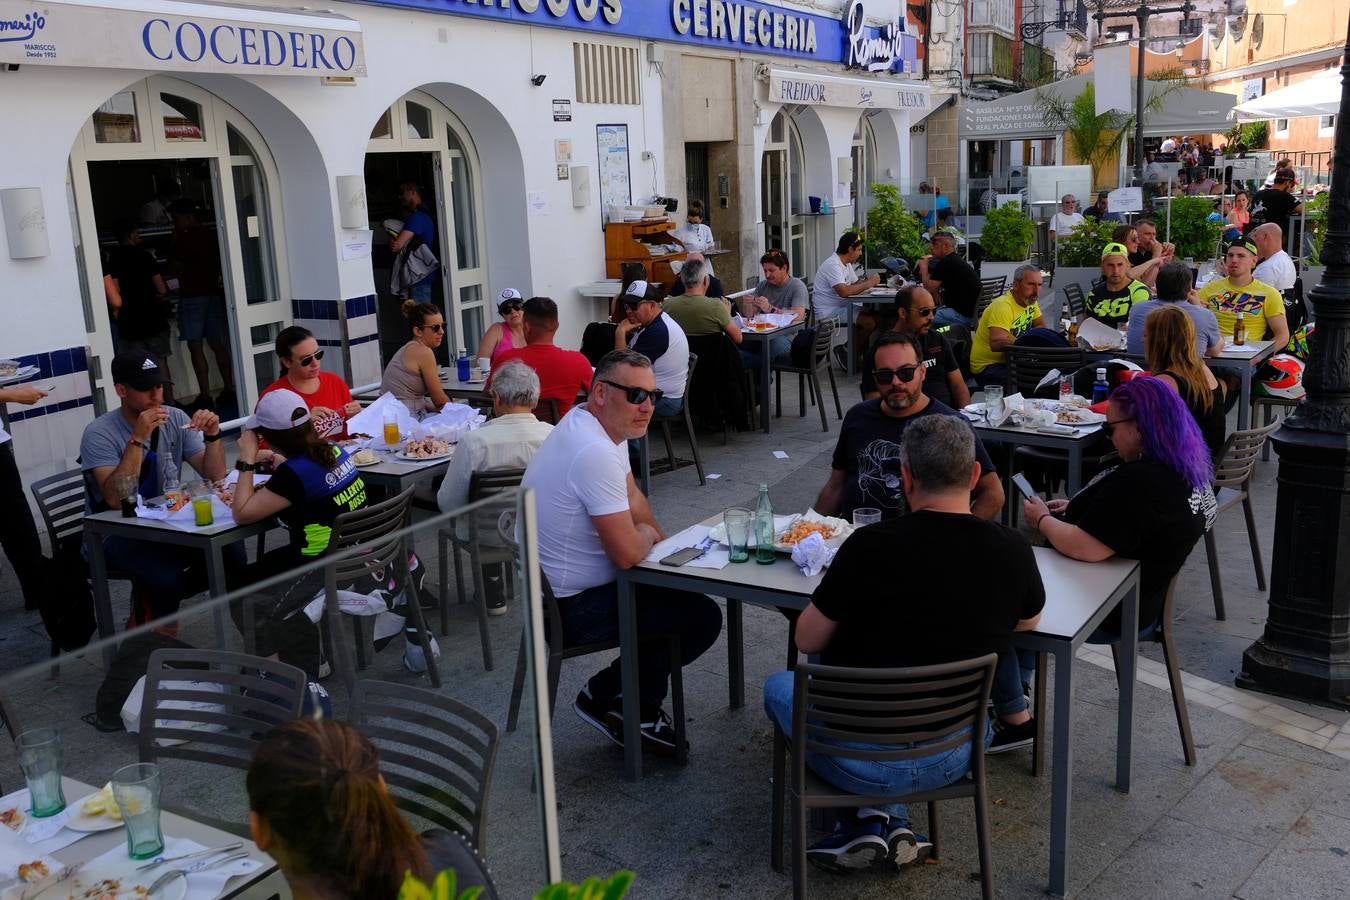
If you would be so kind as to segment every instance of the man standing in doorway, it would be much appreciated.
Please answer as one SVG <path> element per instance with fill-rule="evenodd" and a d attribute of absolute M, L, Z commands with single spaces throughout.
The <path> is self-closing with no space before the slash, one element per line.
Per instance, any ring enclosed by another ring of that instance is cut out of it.
<path fill-rule="evenodd" d="M 434 220 L 423 203 L 421 188 L 416 182 L 405 182 L 400 185 L 400 199 L 405 211 L 405 218 L 401 232 L 390 242 L 390 250 L 401 255 L 406 247 L 410 253 L 423 244 L 434 254 L 436 249 Z M 432 298 L 432 285 L 436 276 L 433 270 L 412 285 L 404 285 L 408 297 L 420 303 L 430 302 Z M 402 263 L 400 258 L 395 265 Z"/>
<path fill-rule="evenodd" d="M 170 204 L 169 210 L 173 220 L 174 230 L 172 250 L 174 267 L 179 281 L 178 321 L 180 337 L 187 342 L 192 365 L 199 388 L 196 406 L 213 410 L 217 405 L 210 392 L 209 368 L 204 345 L 209 344 L 223 383 L 219 404 L 230 405 L 235 402 L 232 357 L 227 343 L 228 325 L 222 287 L 222 273 L 218 239 L 215 232 L 202 226 L 199 209 L 191 200 L 179 199 Z"/>
<path fill-rule="evenodd" d="M 135 222 L 129 220 L 118 227 L 118 246 L 112 251 L 109 270 L 117 285 L 122 301 L 116 319 L 118 346 L 118 353 L 142 352 L 154 357 L 158 368 L 167 372 L 167 359 L 171 352 L 169 317 L 168 290 L 154 256 L 140 245 L 140 229 Z M 165 382 L 162 402 L 173 404 L 172 385 Z"/>

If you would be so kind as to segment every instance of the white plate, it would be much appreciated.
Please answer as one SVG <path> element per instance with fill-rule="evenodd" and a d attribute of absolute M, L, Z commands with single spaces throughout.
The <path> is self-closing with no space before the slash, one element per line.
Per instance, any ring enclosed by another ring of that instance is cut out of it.
<path fill-rule="evenodd" d="M 76 871 L 73 876 L 53 882 L 40 892 L 32 896 L 29 900 L 59 900 L 91 898 L 105 896 L 121 900 L 146 900 L 145 889 L 168 870 L 165 866 L 138 873 L 136 867 L 145 864 L 146 860 L 134 860 L 120 855 L 118 859 L 104 862 L 98 865 L 88 865 Z M 155 900 L 185 900 L 188 886 L 186 878 L 178 877 L 169 881 L 154 894 Z M 96 893 L 92 889 L 104 880 L 119 882 L 116 892 Z"/>
<path fill-rule="evenodd" d="M 1072 422 L 1060 421 L 1057 412 L 1056 424 L 1060 424 L 1072 426 L 1083 426 L 1104 423 L 1106 420 L 1106 416 L 1102 414 L 1086 408 L 1075 408 L 1072 412 L 1076 420 Z"/>
<path fill-rule="evenodd" d="M 401 459 L 412 462 L 425 462 L 448 458 L 454 453 L 452 449 L 439 454 L 424 456 L 407 456 L 403 450 L 398 451 L 395 456 Z"/>
<path fill-rule="evenodd" d="M 362 468 L 374 466 L 379 464 L 383 461 L 377 456 L 374 460 L 367 462 L 358 462 L 353 453 L 353 463 L 357 468 Z"/>
<path fill-rule="evenodd" d="M 116 819 L 103 813 L 95 815 L 88 815 L 82 812 L 84 802 L 96 796 L 98 792 L 94 792 L 68 805 L 75 812 L 67 821 L 65 827 L 81 832 L 99 832 L 123 827 L 124 823 L 122 819 Z"/>

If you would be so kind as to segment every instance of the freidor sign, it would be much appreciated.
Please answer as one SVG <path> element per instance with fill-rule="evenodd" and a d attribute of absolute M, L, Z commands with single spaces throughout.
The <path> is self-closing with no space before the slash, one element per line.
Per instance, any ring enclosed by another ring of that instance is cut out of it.
<path fill-rule="evenodd" d="M 280 75 L 366 75 L 360 24 L 342 16 L 185 2 L 159 3 L 154 0 L 42 0 L 36 3 L 19 0 L 0 0 L 0 63 Z"/>

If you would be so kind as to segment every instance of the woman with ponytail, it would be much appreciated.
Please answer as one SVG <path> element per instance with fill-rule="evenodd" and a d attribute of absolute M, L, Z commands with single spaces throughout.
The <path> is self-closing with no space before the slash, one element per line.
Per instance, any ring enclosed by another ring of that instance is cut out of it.
<path fill-rule="evenodd" d="M 380 391 L 393 393 L 414 415 L 441 409 L 449 399 L 441 385 L 439 365 L 434 352 L 443 343 L 446 332 L 445 320 L 439 308 L 432 303 L 418 303 L 410 299 L 402 303 L 402 313 L 408 320 L 411 332 L 410 340 L 394 353 L 382 376 Z"/>
<path fill-rule="evenodd" d="M 395 900 L 407 872 L 429 884 L 439 870 L 455 868 L 459 888 L 485 884 L 484 898 L 497 898 L 481 862 L 462 837 L 439 829 L 418 836 L 393 803 L 379 769 L 379 755 L 374 745 L 354 728 L 329 718 L 304 718 L 277 725 L 260 744 L 247 773 L 250 831 L 257 846 L 275 859 L 297 900 Z"/>

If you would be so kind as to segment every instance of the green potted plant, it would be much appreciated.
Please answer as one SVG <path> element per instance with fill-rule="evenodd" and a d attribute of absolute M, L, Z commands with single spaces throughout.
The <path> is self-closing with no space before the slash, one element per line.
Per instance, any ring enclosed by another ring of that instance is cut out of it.
<path fill-rule="evenodd" d="M 1215 258 L 1224 226 L 1221 221 L 1210 220 L 1210 215 L 1215 212 L 1214 201 L 1201 197 L 1182 196 L 1173 198 L 1170 202 L 1170 221 L 1155 214 L 1153 218 L 1160 232 L 1169 227 L 1170 240 L 1175 248 L 1175 258 L 1180 260 L 1190 258 L 1197 262 Z"/>
<path fill-rule="evenodd" d="M 1315 195 L 1305 203 L 1307 228 L 1311 238 L 1311 248 L 1302 268 L 1303 291 L 1305 298 L 1313 287 L 1321 283 L 1325 270 L 1325 265 L 1321 257 L 1327 230 L 1327 217 L 1330 199 L 1330 191 L 1324 191 Z"/>
<path fill-rule="evenodd" d="M 1069 285 L 1078 285 L 1086 295 L 1095 281 L 1101 277 L 1100 264 L 1101 252 L 1111 240 L 1114 229 L 1119 226 L 1118 222 L 1088 217 L 1068 233 L 1057 237 L 1057 260 L 1052 283 L 1056 294 L 1061 294 L 1063 288 Z"/>
<path fill-rule="evenodd" d="M 919 219 L 905 207 L 897 186 L 881 183 L 871 185 L 873 204 L 867 213 L 864 240 L 868 260 L 875 264 L 884 257 L 893 256 L 902 258 L 913 266 L 917 260 L 928 253 L 927 245 L 922 236 L 923 227 Z"/>
<path fill-rule="evenodd" d="M 620 900 L 625 896 L 635 877 L 635 872 L 622 870 L 604 880 L 592 876 L 580 884 L 558 882 L 543 889 L 534 895 L 534 900 Z M 429 885 L 410 873 L 406 873 L 398 895 L 398 900 L 477 900 L 483 893 L 483 886 L 470 887 L 458 893 L 456 872 L 451 868 L 438 873 Z"/>
<path fill-rule="evenodd" d="M 1035 232 L 1035 224 L 1022 210 L 1019 203 L 1009 202 L 1000 207 L 989 210 L 978 241 L 984 252 L 984 260 L 981 265 L 981 277 L 988 278 L 1012 274 L 1018 267 L 1027 263 Z"/>

